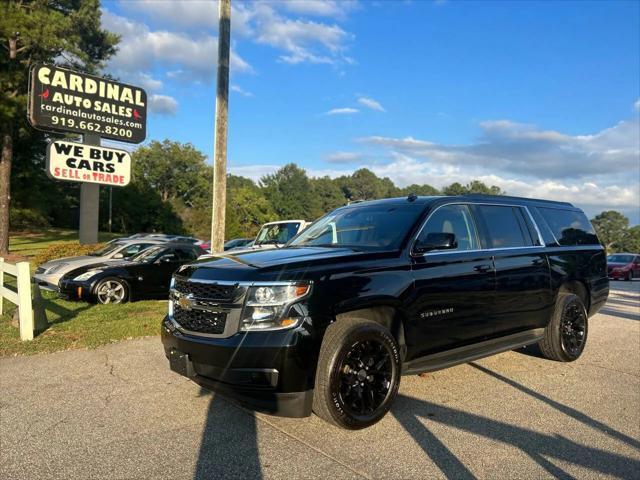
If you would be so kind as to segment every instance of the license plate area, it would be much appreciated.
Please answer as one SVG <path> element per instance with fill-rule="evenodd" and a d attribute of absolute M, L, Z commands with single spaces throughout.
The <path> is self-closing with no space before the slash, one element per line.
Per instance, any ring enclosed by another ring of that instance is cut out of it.
<path fill-rule="evenodd" d="M 179 374 L 190 378 L 195 376 L 195 372 L 193 368 L 193 364 L 190 359 L 188 354 L 181 352 L 177 350 L 170 350 L 169 357 L 170 369 L 175 372 Z"/>

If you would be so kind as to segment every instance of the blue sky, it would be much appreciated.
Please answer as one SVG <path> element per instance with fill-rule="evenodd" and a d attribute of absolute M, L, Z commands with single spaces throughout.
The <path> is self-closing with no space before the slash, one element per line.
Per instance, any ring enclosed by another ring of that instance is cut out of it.
<path fill-rule="evenodd" d="M 573 201 L 591 214 L 610 208 L 624 211 L 634 223 L 640 222 L 640 2 L 566 2 L 360 1 L 305 0 L 232 2 L 232 89 L 230 101 L 229 171 L 256 179 L 291 161 L 303 166 L 312 175 L 340 175 L 364 166 L 402 186 L 412 183 L 427 183 L 437 186 L 479 178 L 513 194 Z M 124 81 L 144 86 L 152 98 L 147 140 L 168 138 L 193 144 L 211 157 L 213 149 L 214 78 L 217 47 L 217 4 L 213 1 L 128 0 L 103 2 L 103 23 L 123 36 L 118 54 L 110 62 L 107 69 Z"/>

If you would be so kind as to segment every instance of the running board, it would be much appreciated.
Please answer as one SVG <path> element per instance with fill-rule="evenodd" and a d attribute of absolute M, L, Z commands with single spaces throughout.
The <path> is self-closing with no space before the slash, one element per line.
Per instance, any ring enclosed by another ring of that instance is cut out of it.
<path fill-rule="evenodd" d="M 439 370 L 478 359 L 518 348 L 538 342 L 543 336 L 544 332 L 544 328 L 540 328 L 517 333 L 507 336 L 489 340 L 418 358 L 410 361 L 403 364 L 402 375 L 412 375 L 420 373 Z"/>

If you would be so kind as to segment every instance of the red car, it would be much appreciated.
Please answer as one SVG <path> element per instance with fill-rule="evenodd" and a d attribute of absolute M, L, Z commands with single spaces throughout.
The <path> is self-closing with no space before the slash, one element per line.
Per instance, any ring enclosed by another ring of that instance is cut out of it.
<path fill-rule="evenodd" d="M 607 260 L 608 266 L 607 265 L 608 277 L 612 279 L 618 279 L 631 280 L 634 278 L 640 278 L 640 255 L 627 253 L 618 253 L 607 256 Z"/>

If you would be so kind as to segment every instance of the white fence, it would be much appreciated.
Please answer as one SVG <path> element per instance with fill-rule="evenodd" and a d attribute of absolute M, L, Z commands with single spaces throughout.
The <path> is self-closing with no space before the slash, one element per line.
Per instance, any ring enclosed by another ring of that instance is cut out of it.
<path fill-rule="evenodd" d="M 0 314 L 3 314 L 3 302 L 5 298 L 11 302 L 18 306 L 19 324 L 20 336 L 21 340 L 33 340 L 34 330 L 34 319 L 32 303 L 30 272 L 29 262 L 19 262 L 14 265 L 5 262 L 4 258 L 0 257 Z M 4 278 L 5 274 L 15 277 L 17 286 L 16 291 L 8 288 L 4 285 Z"/>

